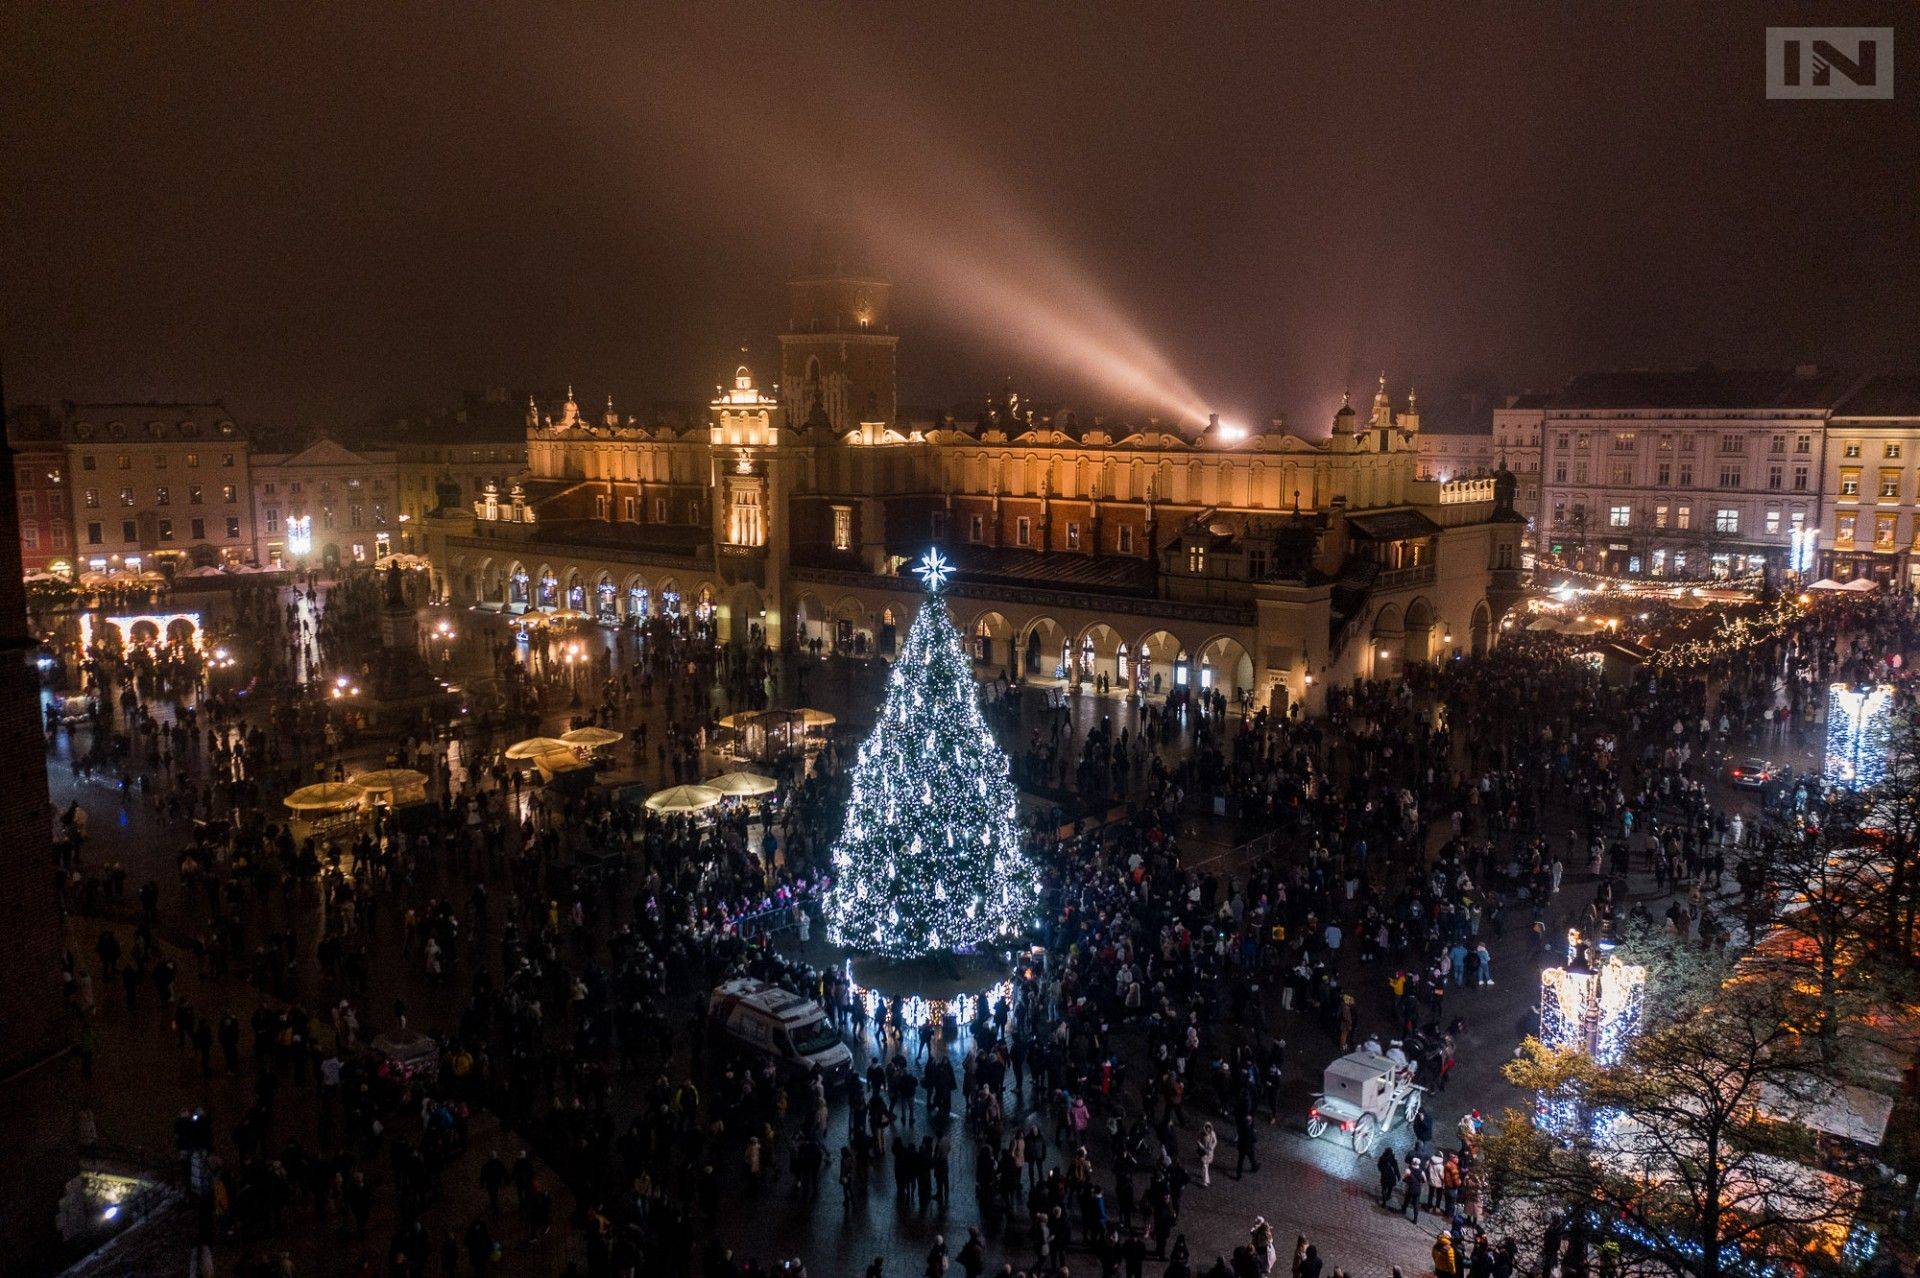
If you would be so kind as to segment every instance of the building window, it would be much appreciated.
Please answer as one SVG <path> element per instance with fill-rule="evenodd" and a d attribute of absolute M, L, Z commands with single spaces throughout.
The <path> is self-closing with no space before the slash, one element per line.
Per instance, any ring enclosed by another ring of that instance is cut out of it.
<path fill-rule="evenodd" d="M 230 452 L 222 454 L 222 463 L 223 468 L 232 468 L 235 464 L 235 454 Z"/>
<path fill-rule="evenodd" d="M 276 507 L 267 507 L 265 513 L 266 530 L 270 535 L 279 532 L 279 513 Z"/>
<path fill-rule="evenodd" d="M 222 502 L 226 504 L 232 504 L 236 499 L 236 489 L 234 485 L 230 484 L 222 485 Z"/>
<path fill-rule="evenodd" d="M 199 464 L 199 458 L 197 453 L 191 452 L 185 455 L 185 465 L 189 468 L 198 468 Z"/>
<path fill-rule="evenodd" d="M 1080 524 L 1071 521 L 1066 524 L 1066 544 L 1069 549 L 1078 549 L 1080 545 Z"/>
<path fill-rule="evenodd" d="M 1617 486 L 1626 486 L 1632 484 L 1632 468 L 1630 463 L 1624 463 L 1615 466 L 1613 473 L 1613 483 Z"/>
<path fill-rule="evenodd" d="M 982 515 L 972 513 L 969 517 L 968 532 L 968 541 L 977 544 L 984 541 L 984 520 Z"/>
<path fill-rule="evenodd" d="M 174 537 L 172 519 L 163 518 L 158 521 L 158 538 L 162 541 L 171 541 Z"/>
<path fill-rule="evenodd" d="M 1118 549 L 1120 553 L 1127 554 L 1133 553 L 1134 547 L 1134 528 L 1129 525 L 1123 525 L 1119 528 L 1118 539 Z"/>
<path fill-rule="evenodd" d="M 1840 478 L 1839 493 L 1844 498 L 1857 498 L 1859 493 L 1860 471 L 1858 467 L 1842 468 Z"/>
<path fill-rule="evenodd" d="M 1876 515 L 1875 524 L 1875 545 L 1879 548 L 1891 548 L 1895 542 L 1898 515 L 1890 513 Z"/>
<path fill-rule="evenodd" d="M 1680 438 L 1680 451 L 1684 453 L 1692 453 L 1696 451 L 1696 437 L 1691 434 L 1683 434 Z"/>
<path fill-rule="evenodd" d="M 1797 465 L 1794 470 L 1793 483 L 1793 491 L 1803 492 L 1808 490 L 1809 482 L 1809 468 L 1804 465 Z"/>
<path fill-rule="evenodd" d="M 1563 525 L 1566 521 L 1566 502 L 1557 499 L 1553 504 L 1551 523 L 1556 526 Z"/>
<path fill-rule="evenodd" d="M 1665 529 L 1668 525 L 1669 515 L 1669 507 L 1663 504 L 1655 506 L 1654 523 L 1655 528 Z"/>
<path fill-rule="evenodd" d="M 851 507 L 835 506 L 833 510 L 833 545 L 836 550 L 845 551 L 851 549 L 852 540 Z"/>
<path fill-rule="evenodd" d="M 1609 527 L 1624 528 L 1630 527 L 1631 519 L 1631 505 L 1612 505 L 1609 511 Z"/>
<path fill-rule="evenodd" d="M 1714 519 L 1714 530 L 1719 533 L 1739 533 L 1739 510 L 1734 508 L 1716 508 Z"/>
<path fill-rule="evenodd" d="M 1723 433 L 1720 438 L 1719 452 L 1723 454 L 1739 454 L 1744 452 L 1744 437 L 1737 433 Z"/>
<path fill-rule="evenodd" d="M 84 505 L 90 509 L 97 509 L 99 505 L 99 497 L 97 488 L 86 488 L 83 493 Z"/>
<path fill-rule="evenodd" d="M 1851 459 L 1860 458 L 1862 451 L 1862 447 L 1860 441 L 1846 441 L 1843 445 L 1842 454 L 1844 458 Z"/>
<path fill-rule="evenodd" d="M 1679 486 L 1690 489 L 1693 485 L 1693 463 L 1682 461 L 1679 466 Z"/>
<path fill-rule="evenodd" d="M 204 495 L 202 486 L 197 485 L 193 485 L 189 487 L 188 497 L 190 505 L 198 505 L 203 504 Z"/>
<path fill-rule="evenodd" d="M 1675 527 L 1679 530 L 1689 530 L 1691 526 L 1691 505 L 1683 503 L 1677 506 L 1676 511 Z"/>
<path fill-rule="evenodd" d="M 1742 472 L 1739 467 L 1723 465 L 1719 475 L 1719 486 L 1723 488 L 1739 488 L 1742 483 Z"/>
<path fill-rule="evenodd" d="M 236 516 L 227 516 L 225 520 L 226 535 L 227 539 L 238 539 L 241 534 L 241 526 L 240 519 Z"/>
<path fill-rule="evenodd" d="M 1613 441 L 1613 449 L 1617 452 L 1632 452 L 1636 445 L 1636 436 L 1634 432 L 1620 432 L 1615 434 Z"/>
<path fill-rule="evenodd" d="M 1836 542 L 1849 545 L 1854 541 L 1857 524 L 1857 516 L 1851 513 L 1845 513 L 1838 516 L 1836 526 Z"/>
<path fill-rule="evenodd" d="M 1575 478 L 1574 482 L 1578 484 L 1586 484 L 1588 480 L 1588 467 L 1586 461 L 1578 461 L 1575 467 Z"/>
<path fill-rule="evenodd" d="M 196 541 L 202 541 L 206 539 L 204 518 L 192 518 L 190 524 L 191 538 Z"/>
<path fill-rule="evenodd" d="M 665 498 L 657 497 L 654 501 L 654 510 L 653 523 L 662 524 L 667 523 L 667 504 Z"/>
<path fill-rule="evenodd" d="M 93 472 L 96 468 L 96 457 L 92 454 L 83 454 L 81 458 L 81 470 L 88 472 Z"/>
<path fill-rule="evenodd" d="M 1766 512 L 1765 521 L 1765 530 L 1768 536 L 1779 535 L 1781 522 L 1781 511 L 1777 508 L 1769 507 Z"/>
<path fill-rule="evenodd" d="M 1023 516 L 1016 519 L 1016 544 L 1023 547 L 1031 544 L 1031 523 L 1029 518 Z"/>
<path fill-rule="evenodd" d="M 132 507 L 135 503 L 134 490 L 130 487 L 123 487 L 120 491 L 119 496 L 120 504 L 124 507 Z"/>
<path fill-rule="evenodd" d="M 1796 436 L 1794 452 L 1798 455 L 1805 455 L 1811 452 L 1811 435 L 1802 433 Z"/>
<path fill-rule="evenodd" d="M 116 461 L 117 469 L 124 470 L 129 470 L 131 464 L 130 455 L 123 453 L 117 455 Z"/>
<path fill-rule="evenodd" d="M 1883 469 L 1879 475 L 1879 487 L 1878 491 L 1880 500 L 1897 500 L 1899 495 L 1899 471 Z"/>
<path fill-rule="evenodd" d="M 1768 471 L 1767 486 L 1770 491 L 1779 491 L 1782 487 L 1784 481 L 1783 466 L 1777 465 L 1770 465 Z"/>
<path fill-rule="evenodd" d="M 595 518 L 603 522 L 609 518 L 609 497 L 603 493 L 595 495 Z"/>
<path fill-rule="evenodd" d="M 276 483 L 270 481 L 264 484 L 264 495 L 271 497 L 276 495 L 277 489 Z"/>
<path fill-rule="evenodd" d="M 1671 486 L 1672 478 L 1672 471 L 1671 462 L 1661 461 L 1657 467 L 1657 484 L 1662 487 Z"/>
<path fill-rule="evenodd" d="M 1188 568 L 1190 573 L 1197 575 L 1204 574 L 1206 563 L 1206 548 L 1201 545 L 1193 545 L 1189 547 L 1188 562 Z"/>
<path fill-rule="evenodd" d="M 1567 464 L 1563 461 L 1557 461 L 1555 467 L 1553 477 L 1553 482 L 1560 483 L 1567 483 Z"/>
<path fill-rule="evenodd" d="M 623 518 L 625 522 L 636 522 L 636 510 L 637 502 L 635 497 L 626 495 L 623 499 Z"/>
<path fill-rule="evenodd" d="M 1896 460 L 1902 457 L 1902 445 L 1898 442 L 1886 442 L 1883 449 L 1883 458 L 1889 460 Z"/>
<path fill-rule="evenodd" d="M 1770 441 L 1769 452 L 1772 454 L 1782 454 L 1785 450 L 1785 435 L 1776 434 L 1771 437 Z"/>
<path fill-rule="evenodd" d="M 99 545 L 103 543 L 102 523 L 96 521 L 87 523 L 87 540 L 89 545 Z"/>

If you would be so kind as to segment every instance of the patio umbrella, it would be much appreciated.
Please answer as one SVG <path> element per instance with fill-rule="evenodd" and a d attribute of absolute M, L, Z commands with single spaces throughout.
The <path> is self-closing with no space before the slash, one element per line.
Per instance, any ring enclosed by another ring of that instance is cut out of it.
<path fill-rule="evenodd" d="M 754 720 L 760 712 L 752 711 L 742 711 L 731 713 L 721 718 L 718 722 L 720 727 L 731 730 L 738 730 L 747 726 Z"/>
<path fill-rule="evenodd" d="M 425 787 L 428 778 L 425 774 L 416 770 L 403 768 L 391 768 L 370 771 L 352 776 L 349 784 L 368 792 L 389 793 Z"/>
<path fill-rule="evenodd" d="M 505 757 L 511 760 L 523 760 L 532 759 L 540 755 L 572 749 L 570 742 L 551 737 L 534 737 L 517 742 L 508 747 L 505 752 Z"/>
<path fill-rule="evenodd" d="M 837 717 L 831 713 L 811 708 L 802 708 L 791 712 L 807 729 L 820 728 L 834 725 L 837 721 Z"/>
<path fill-rule="evenodd" d="M 679 785 L 654 793 L 645 802 L 647 807 L 654 811 L 671 814 L 682 813 L 695 813 L 717 805 L 724 798 L 720 791 L 703 785 Z"/>
<path fill-rule="evenodd" d="M 535 757 L 533 763 L 550 778 L 558 774 L 578 771 L 588 767 L 570 748 L 564 748 L 558 751 L 549 752 Z"/>
<path fill-rule="evenodd" d="M 703 788 L 710 788 L 728 797 L 751 797 L 770 793 L 777 789 L 777 783 L 772 779 L 759 774 L 743 771 L 731 771 L 705 781 Z"/>
<path fill-rule="evenodd" d="M 588 726 L 564 732 L 559 739 L 571 746 L 579 748 L 593 749 L 613 744 L 623 739 L 625 734 L 619 731 L 597 726 Z"/>
<path fill-rule="evenodd" d="M 343 808 L 359 804 L 364 794 L 359 786 L 350 783 L 336 782 L 324 782 L 307 786 L 288 794 L 282 801 L 287 808 L 294 811 L 317 811 Z"/>

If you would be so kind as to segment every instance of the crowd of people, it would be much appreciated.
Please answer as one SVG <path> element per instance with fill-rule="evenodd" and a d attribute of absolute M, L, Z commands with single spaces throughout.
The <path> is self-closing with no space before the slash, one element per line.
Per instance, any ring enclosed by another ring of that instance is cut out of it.
<path fill-rule="evenodd" d="M 811 941 L 852 760 L 844 739 L 781 766 L 767 817 L 661 818 L 607 790 L 545 787 L 498 756 L 508 730 L 544 713 L 625 729 L 632 761 L 663 781 L 698 778 L 718 710 L 766 703 L 774 680 L 765 655 L 715 644 L 692 624 L 659 625 L 598 646 L 583 675 L 504 630 L 467 637 L 466 659 L 492 674 L 500 717 L 479 727 L 423 721 L 362 742 L 326 736 L 336 717 L 301 693 L 308 680 L 372 667 L 371 586 L 239 596 L 233 632 L 255 674 L 237 687 L 186 650 L 84 653 L 53 679 L 92 698 L 84 722 L 53 722 L 50 745 L 111 788 L 68 807 L 63 821 L 78 1059 L 91 1072 L 107 1025 L 123 1043 L 170 1043 L 188 1076 L 222 1080 L 233 1114 L 223 1131 L 189 1115 L 177 1134 L 196 1214 L 195 1261 L 220 1246 L 269 1273 L 289 1230 L 338 1236 L 362 1273 L 486 1275 L 565 1236 L 586 1274 L 804 1272 L 802 1261 L 771 1259 L 752 1218 L 770 1206 L 861 1221 L 890 1184 L 894 1212 L 938 1225 L 925 1273 L 1060 1275 L 1086 1257 L 1105 1274 L 1267 1275 L 1280 1261 L 1264 1217 L 1232 1244 L 1182 1225 L 1219 1178 L 1260 1177 L 1274 1134 L 1329 1054 L 1364 1047 L 1396 1061 L 1430 1096 L 1406 1147 L 1379 1153 L 1380 1207 L 1426 1221 L 1440 1278 L 1508 1278 L 1518 1263 L 1478 1157 L 1476 1113 L 1437 1131 L 1433 1116 L 1468 1038 L 1503 1054 L 1516 1034 L 1485 1023 L 1496 981 L 1531 981 L 1564 922 L 1601 935 L 1655 894 L 1628 875 L 1654 873 L 1676 934 L 1704 944 L 1723 938 L 1721 877 L 1745 835 L 1718 782 L 1729 748 L 1816 731 L 1826 679 L 1877 674 L 1914 639 L 1915 615 L 1902 599 L 1824 607 L 1743 660 L 1610 682 L 1591 666 L 1526 643 L 1328 694 L 1321 716 L 1245 714 L 1221 699 L 1144 710 L 1001 688 L 988 710 L 1026 781 L 1086 815 L 1033 820 L 1029 848 L 1043 872 L 1041 928 L 1006 1000 L 982 1003 L 967 1022 L 907 1023 L 900 1007 L 864 1005 Z M 846 1080 L 788 1074 L 732 1051 L 707 1018 L 706 992 L 731 975 L 751 975 L 819 1000 L 855 1047 L 859 1065 Z M 271 802 L 357 749 L 424 765 L 432 802 L 333 840 L 298 841 Z M 122 850 L 88 834 L 88 808 L 120 804 L 168 816 L 178 874 L 128 890 Z M 1218 869 L 1193 858 L 1193 813 L 1220 798 L 1243 841 Z M 466 1219 L 433 1213 L 457 1174 L 475 1175 L 486 1206 Z M 1312 1278 L 1336 1261 L 1302 1236 L 1292 1271 Z"/>

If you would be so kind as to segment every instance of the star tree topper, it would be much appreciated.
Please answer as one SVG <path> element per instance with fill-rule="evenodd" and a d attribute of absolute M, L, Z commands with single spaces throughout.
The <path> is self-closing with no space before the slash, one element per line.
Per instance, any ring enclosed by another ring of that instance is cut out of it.
<path fill-rule="evenodd" d="M 928 551 L 912 571 L 921 578 L 927 590 L 931 593 L 939 593 L 953 571 L 953 566 L 936 547 Z"/>

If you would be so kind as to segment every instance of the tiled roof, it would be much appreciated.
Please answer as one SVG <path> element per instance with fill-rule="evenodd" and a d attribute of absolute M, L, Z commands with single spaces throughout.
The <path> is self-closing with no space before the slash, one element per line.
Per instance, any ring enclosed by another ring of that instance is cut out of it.
<path fill-rule="evenodd" d="M 1417 510 L 1404 509 L 1373 513 L 1348 515 L 1347 524 L 1363 536 L 1378 541 L 1385 541 L 1433 535 L 1440 531 L 1439 525 Z"/>
<path fill-rule="evenodd" d="M 1558 409 L 1818 409 L 1830 407 L 1848 385 L 1839 374 L 1826 371 L 1802 372 L 1791 369 L 1719 369 L 1707 364 L 1688 369 L 1624 370 L 1577 375 L 1551 402 Z"/>
<path fill-rule="evenodd" d="M 1841 401 L 1834 410 L 1835 417 L 1920 417 L 1920 374 L 1886 374 L 1873 377 Z"/>
<path fill-rule="evenodd" d="M 1094 556 L 1069 552 L 1040 554 L 1028 549 L 963 546 L 952 550 L 958 580 L 1001 582 L 1012 584 L 1052 584 L 1079 589 L 1134 590 L 1150 587 L 1155 572 L 1151 563 L 1143 559 L 1123 556 Z"/>

